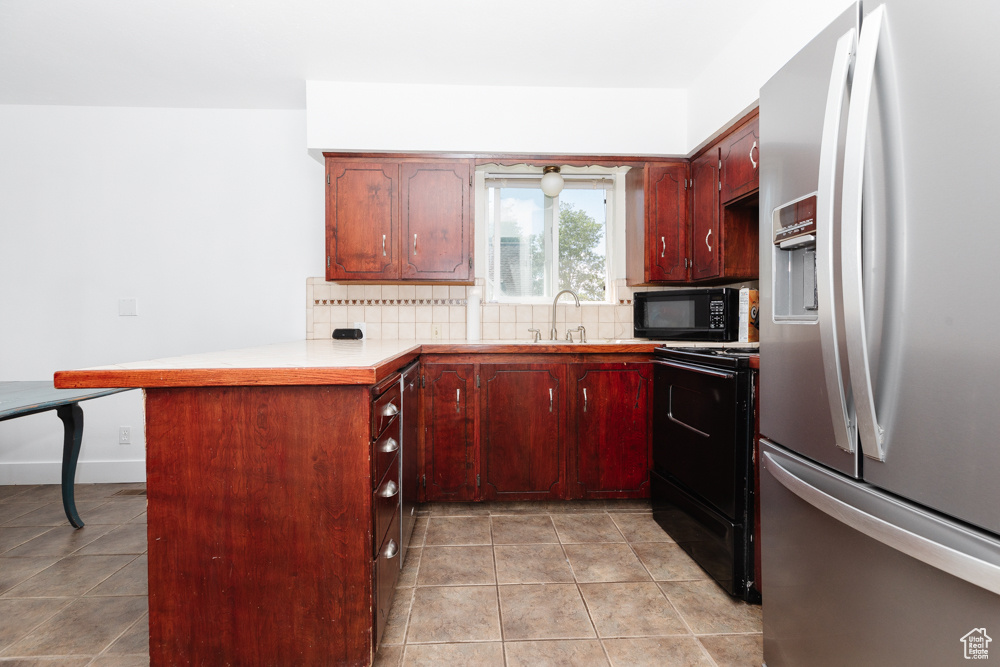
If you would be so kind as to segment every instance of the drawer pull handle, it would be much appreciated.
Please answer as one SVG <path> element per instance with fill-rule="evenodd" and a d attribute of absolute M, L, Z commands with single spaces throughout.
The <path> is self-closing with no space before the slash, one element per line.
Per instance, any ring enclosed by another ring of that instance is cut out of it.
<path fill-rule="evenodd" d="M 382 253 L 385 258 L 386 254 L 386 250 L 385 246 L 386 240 L 386 236 L 384 233 L 382 236 Z"/>
<path fill-rule="evenodd" d="M 665 237 L 661 235 L 661 241 L 662 247 L 661 254 L 661 258 L 664 258 L 665 256 L 666 245 L 665 244 Z"/>
<path fill-rule="evenodd" d="M 417 234 L 414 234 L 413 247 L 413 254 L 417 256 Z"/>
<path fill-rule="evenodd" d="M 388 543 L 384 552 L 386 559 L 392 559 L 397 555 L 398 551 L 398 547 L 396 543 L 393 539 L 390 539 Z"/>
<path fill-rule="evenodd" d="M 456 413 L 460 413 L 460 389 L 456 389 Z"/>
<path fill-rule="evenodd" d="M 391 498 L 397 494 L 399 490 L 398 485 L 392 480 L 388 480 L 385 484 L 382 489 L 379 490 L 378 495 L 382 498 Z"/>
<path fill-rule="evenodd" d="M 753 158 L 753 152 L 757 147 L 757 141 L 755 140 L 749 152 L 749 158 L 751 162 L 754 169 L 758 168 L 757 167 L 757 162 Z"/>
<path fill-rule="evenodd" d="M 399 411 L 398 407 L 393 403 L 389 402 L 383 409 L 383 416 L 390 417 L 397 415 Z"/>
<path fill-rule="evenodd" d="M 550 400 L 549 411 L 551 414 L 553 411 L 553 389 L 549 387 L 549 396 Z"/>
<path fill-rule="evenodd" d="M 391 453 L 397 451 L 399 448 L 399 443 L 396 439 L 389 437 L 381 446 L 380 451 L 383 453 Z"/>
<path fill-rule="evenodd" d="M 587 411 L 588 402 L 587 393 L 587 389 L 583 387 L 583 395 L 584 401 L 583 412 L 586 413 Z"/>

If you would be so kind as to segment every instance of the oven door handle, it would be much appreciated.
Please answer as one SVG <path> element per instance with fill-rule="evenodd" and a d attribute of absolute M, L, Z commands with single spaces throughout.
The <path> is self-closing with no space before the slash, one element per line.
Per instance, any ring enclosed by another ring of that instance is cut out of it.
<path fill-rule="evenodd" d="M 732 372 L 723 371 L 676 361 L 655 360 L 654 363 L 673 368 L 693 372 L 718 378 L 729 379 L 733 378 L 737 375 Z"/>

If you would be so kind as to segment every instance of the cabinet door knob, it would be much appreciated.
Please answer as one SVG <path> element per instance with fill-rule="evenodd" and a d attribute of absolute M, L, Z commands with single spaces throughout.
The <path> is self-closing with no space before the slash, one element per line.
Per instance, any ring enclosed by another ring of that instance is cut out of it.
<path fill-rule="evenodd" d="M 460 413 L 460 395 L 461 391 L 460 389 L 456 389 L 456 413 Z"/>
<path fill-rule="evenodd" d="M 665 251 L 666 247 L 665 242 L 665 237 L 661 235 L 661 241 L 662 247 L 661 254 L 661 258 L 665 258 Z"/>
<path fill-rule="evenodd" d="M 757 169 L 757 163 L 753 157 L 753 152 L 757 147 L 757 141 L 755 140 L 749 152 L 749 158 L 752 164 L 753 168 Z"/>
<path fill-rule="evenodd" d="M 549 388 L 549 396 L 550 400 L 549 411 L 551 414 L 553 411 L 553 388 Z"/>
<path fill-rule="evenodd" d="M 384 554 L 387 560 L 394 558 L 398 552 L 398 546 L 394 540 L 390 539 L 385 549 Z"/>
<path fill-rule="evenodd" d="M 414 234 L 413 247 L 413 254 L 416 255 L 417 253 L 417 234 Z"/>
<path fill-rule="evenodd" d="M 583 387 L 583 396 L 584 400 L 583 411 L 585 413 L 587 412 L 588 404 L 587 389 Z"/>
<path fill-rule="evenodd" d="M 388 480 L 381 490 L 379 490 L 378 495 L 383 498 L 390 498 L 394 496 L 399 492 L 399 488 L 395 481 L 391 480 Z"/>
<path fill-rule="evenodd" d="M 713 251 L 712 250 L 712 247 L 710 243 L 709 244 L 709 239 L 712 233 L 712 229 L 709 229 L 707 235 L 706 233 L 705 242 L 709 252 Z"/>
<path fill-rule="evenodd" d="M 384 233 L 382 236 L 382 252 L 383 256 L 386 256 L 386 250 L 385 246 L 386 240 L 386 236 Z"/>

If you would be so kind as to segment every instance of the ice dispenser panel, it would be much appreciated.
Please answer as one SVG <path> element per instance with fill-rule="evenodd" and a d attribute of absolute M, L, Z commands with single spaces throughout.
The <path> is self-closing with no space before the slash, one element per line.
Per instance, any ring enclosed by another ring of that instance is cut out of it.
<path fill-rule="evenodd" d="M 813 194 L 788 203 L 775 209 L 772 215 L 773 312 L 775 321 L 802 322 L 813 322 L 817 320 L 816 253 L 816 196 Z"/>

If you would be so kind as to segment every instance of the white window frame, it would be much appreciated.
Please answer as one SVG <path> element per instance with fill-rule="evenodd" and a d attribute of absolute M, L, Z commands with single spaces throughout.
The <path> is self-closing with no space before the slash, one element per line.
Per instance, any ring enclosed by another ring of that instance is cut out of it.
<path fill-rule="evenodd" d="M 628 167 L 606 167 L 600 166 L 580 167 L 562 166 L 563 177 L 585 176 L 609 178 L 613 181 L 611 187 L 606 187 L 606 210 L 605 249 L 606 253 L 605 300 L 590 303 L 617 303 L 616 289 L 618 284 L 624 282 L 625 252 L 625 177 Z M 485 259 L 476 263 L 476 280 L 486 287 L 491 277 L 487 275 L 490 255 L 499 247 L 488 238 L 488 179 L 510 173 L 512 180 L 518 175 L 536 175 L 541 178 L 542 167 L 531 165 L 502 165 L 493 164 L 476 167 L 475 181 L 476 255 Z M 559 209 L 559 196 L 543 198 L 546 204 L 544 233 L 552 234 L 552 242 L 546 245 L 546 263 L 555 270 L 554 275 L 558 275 L 558 256 L 552 257 L 558 247 L 558 225 L 553 228 L 554 215 Z M 504 297 L 491 294 L 483 296 L 495 303 L 535 304 L 550 304 L 553 297 Z M 547 271 L 545 276 L 547 292 L 552 291 L 550 281 L 553 274 Z"/>

